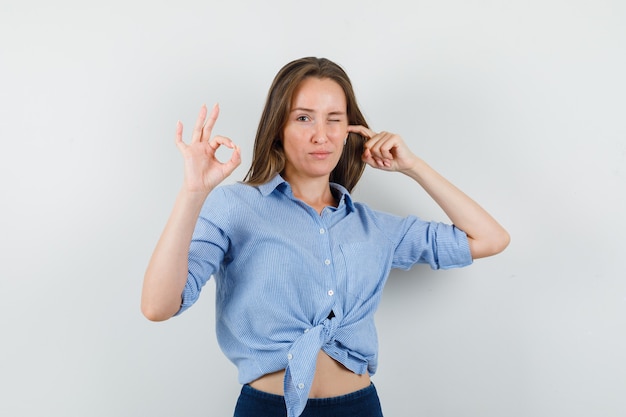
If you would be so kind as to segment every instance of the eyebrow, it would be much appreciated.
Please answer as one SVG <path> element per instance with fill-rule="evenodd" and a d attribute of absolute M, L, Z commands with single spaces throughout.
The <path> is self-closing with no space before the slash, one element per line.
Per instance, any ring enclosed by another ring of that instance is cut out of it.
<path fill-rule="evenodd" d="M 299 107 L 291 109 L 291 112 L 301 111 L 306 112 L 313 113 L 316 111 L 315 110 L 307 108 Z M 343 111 L 333 111 L 328 113 L 330 115 L 344 115 L 347 113 Z"/>

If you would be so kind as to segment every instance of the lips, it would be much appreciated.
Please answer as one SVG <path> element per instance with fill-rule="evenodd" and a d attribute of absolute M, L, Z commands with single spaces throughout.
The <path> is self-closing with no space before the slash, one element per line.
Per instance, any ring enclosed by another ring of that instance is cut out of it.
<path fill-rule="evenodd" d="M 318 159 L 326 159 L 330 154 L 331 156 L 331 152 L 321 151 L 317 151 L 315 152 L 311 152 L 310 154 L 313 158 Z"/>

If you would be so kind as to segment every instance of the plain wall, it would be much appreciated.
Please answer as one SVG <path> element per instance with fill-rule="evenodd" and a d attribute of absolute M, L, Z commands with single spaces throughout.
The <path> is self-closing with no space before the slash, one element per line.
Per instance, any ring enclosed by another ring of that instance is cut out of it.
<path fill-rule="evenodd" d="M 201 104 L 221 103 L 221 114 L 214 133 L 232 137 L 243 149 L 243 163 L 228 181 L 242 180 L 249 165 L 254 134 L 270 81 L 282 65 L 301 56 L 326 56 L 343 66 L 352 78 L 359 101 L 373 129 L 398 132 L 420 156 L 485 207 L 509 230 L 513 241 L 504 253 L 459 270 L 433 271 L 424 266 L 391 274 L 377 318 L 381 346 L 379 371 L 374 377 L 387 416 L 574 417 L 626 415 L 626 251 L 622 240 L 626 229 L 626 6 L 622 0 L 402 1 L 264 1 L 91 2 L 1 1 L 0 6 L 0 318 L 0 416 L 229 416 L 239 392 L 235 369 L 222 355 L 214 336 L 214 284 L 207 284 L 199 302 L 182 316 L 160 324 L 148 322 L 138 310 L 143 273 L 182 181 L 182 162 L 173 141 L 176 121 L 181 119 L 189 133 Z M 408 177 L 367 169 L 354 197 L 378 209 L 446 221 L 442 211 Z"/>

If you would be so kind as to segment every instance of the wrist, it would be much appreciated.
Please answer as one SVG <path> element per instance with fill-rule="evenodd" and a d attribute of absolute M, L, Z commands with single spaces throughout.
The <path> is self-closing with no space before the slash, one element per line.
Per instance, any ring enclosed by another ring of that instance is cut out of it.
<path fill-rule="evenodd" d="M 410 163 L 407 168 L 400 170 L 400 172 L 412 178 L 416 179 L 420 176 L 420 172 L 422 172 L 427 166 L 423 160 L 416 156 Z"/>
<path fill-rule="evenodd" d="M 183 186 L 180 190 L 178 196 L 179 200 L 187 205 L 202 205 L 210 193 L 210 191 L 193 191 Z"/>

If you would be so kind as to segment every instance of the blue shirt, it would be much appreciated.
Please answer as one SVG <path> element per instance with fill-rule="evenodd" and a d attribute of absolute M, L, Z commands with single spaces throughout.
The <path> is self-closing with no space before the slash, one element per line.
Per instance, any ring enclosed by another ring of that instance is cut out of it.
<path fill-rule="evenodd" d="M 251 186 L 240 183 L 217 187 L 208 197 L 199 216 L 190 247 L 188 280 L 183 293 L 180 313 L 195 302 L 208 279 L 213 276 L 216 282 L 216 330 L 218 342 L 223 352 L 238 367 L 239 383 L 246 384 L 266 374 L 285 369 L 284 393 L 289 417 L 299 416 L 306 405 L 320 349 L 355 373 L 376 373 L 378 344 L 374 318 L 386 280 L 392 268 L 408 269 L 416 263 L 428 263 L 433 269 L 459 267 L 472 263 L 466 234 L 452 225 L 425 221 L 413 216 L 403 218 L 371 209 L 364 204 L 354 202 L 345 188 L 336 184 L 330 184 L 340 197 L 338 207 L 326 207 L 321 214 L 293 196 L 290 185 L 278 175 L 262 186 Z"/>

